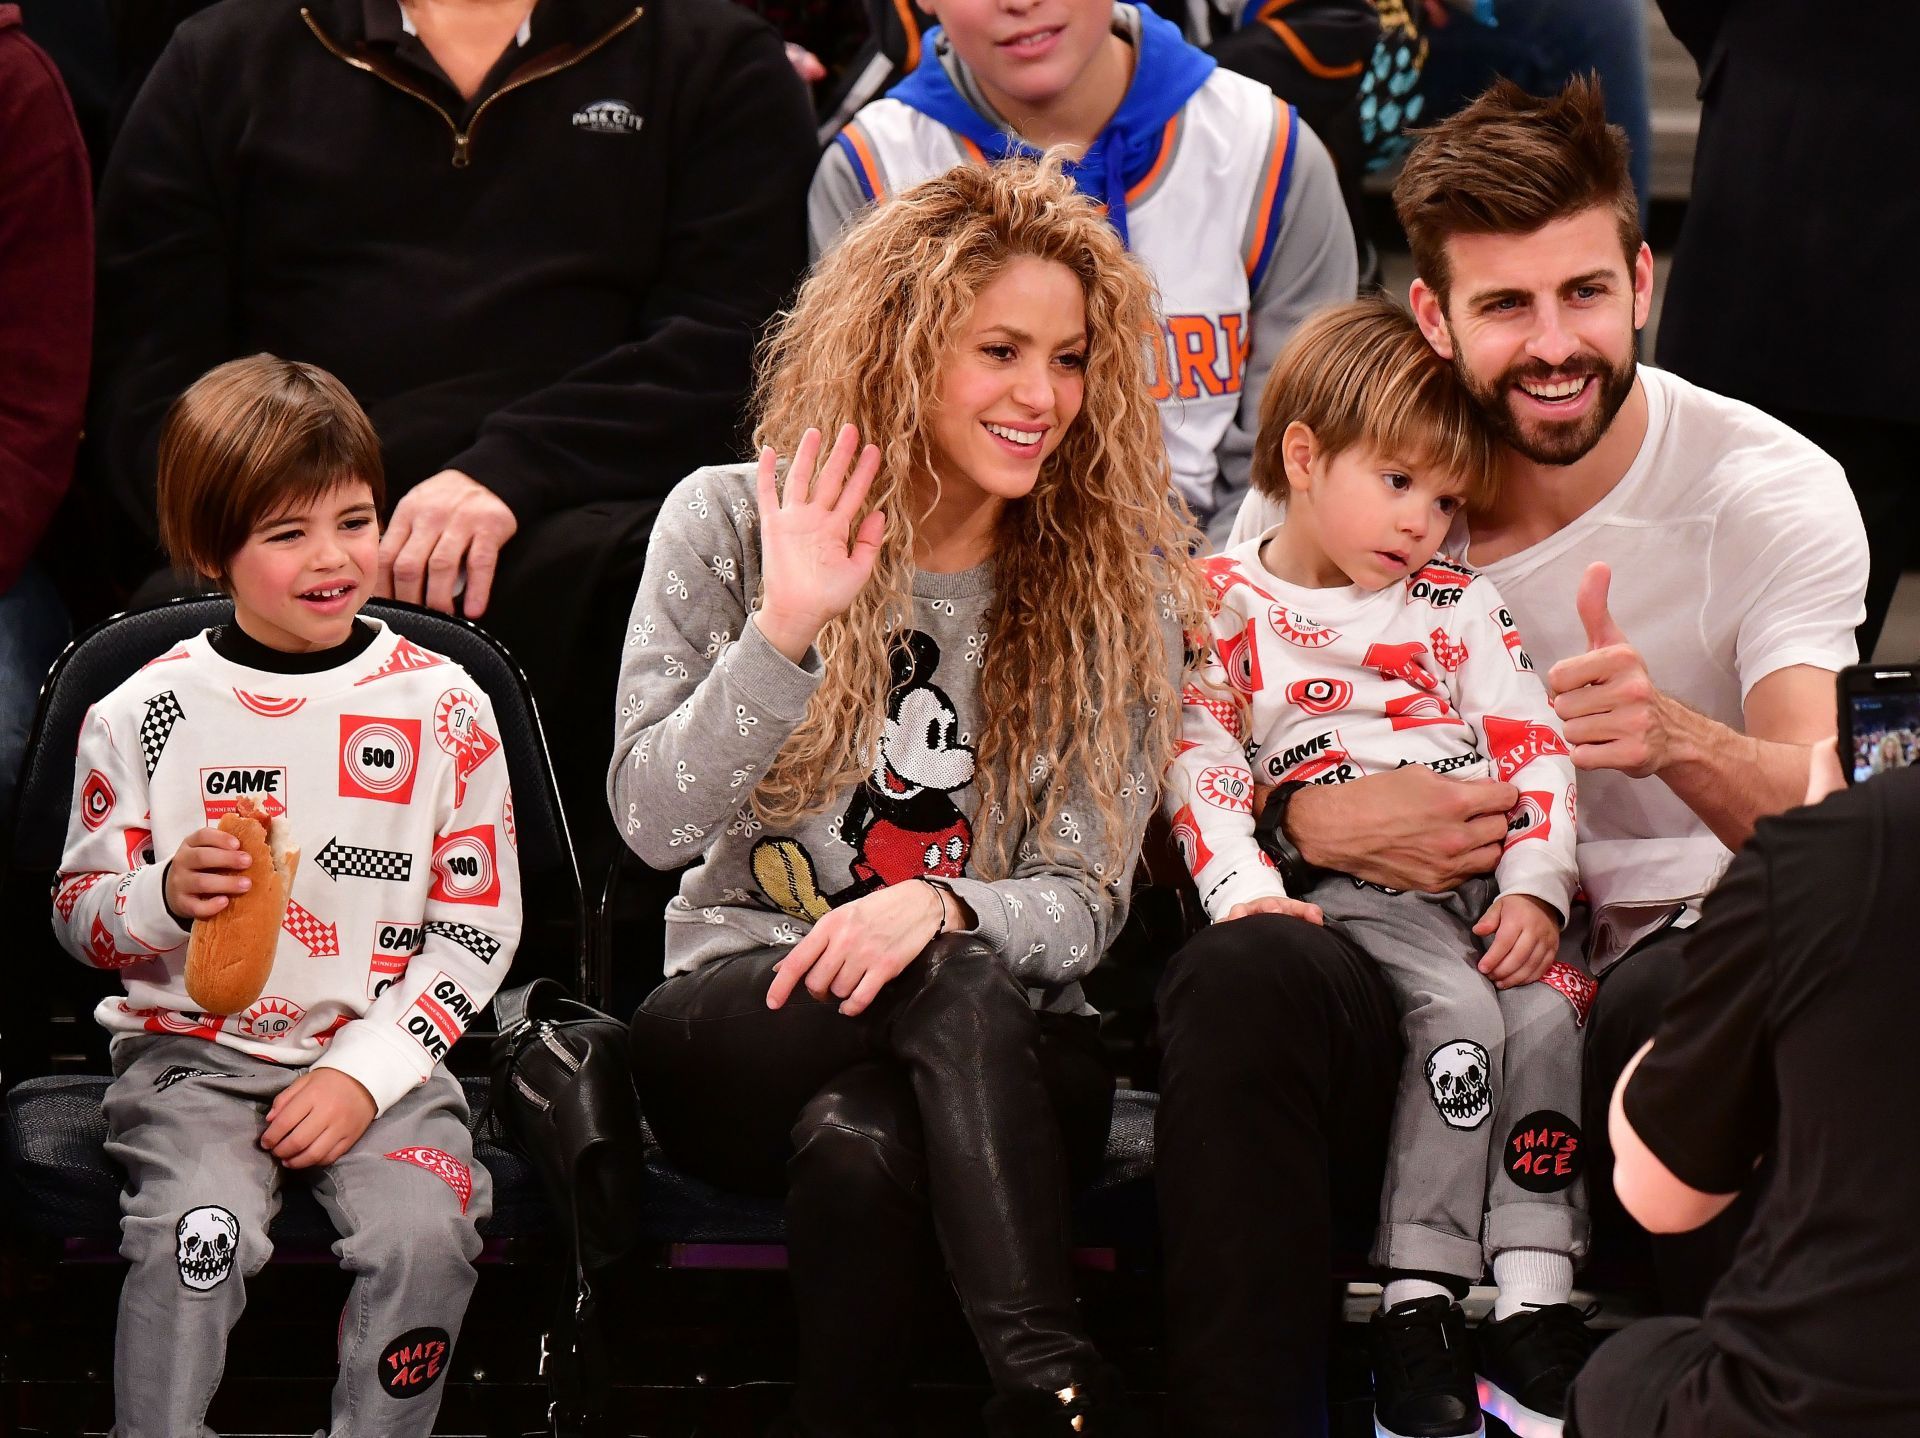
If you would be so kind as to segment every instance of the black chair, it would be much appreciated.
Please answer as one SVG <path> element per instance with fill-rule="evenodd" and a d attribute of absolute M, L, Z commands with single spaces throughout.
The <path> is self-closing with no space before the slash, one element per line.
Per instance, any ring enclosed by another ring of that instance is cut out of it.
<path fill-rule="evenodd" d="M 19 791 L 19 811 L 0 906 L 10 943 L 10 980 L 24 998 L 0 1018 L 0 1067 L 7 1085 L 0 1131 L 0 1188 L 9 1255 L 24 1269 L 40 1268 L 48 1289 L 64 1287 L 44 1270 L 109 1255 L 118 1237 L 120 1172 L 105 1154 L 101 1100 L 108 1085 L 105 1036 L 90 1015 L 112 980 L 77 964 L 60 949 L 51 932 L 48 897 L 66 837 L 78 736 L 88 708 L 154 656 L 208 627 L 231 620 L 231 601 L 216 596 L 191 598 L 112 617 L 77 638 L 56 662 L 44 685 Z M 406 604 L 375 601 L 365 610 L 411 640 L 461 663 L 492 699 L 514 796 L 526 923 L 510 980 L 552 975 L 592 1000 L 599 997 L 591 930 L 573 850 L 531 692 L 509 653 L 474 624 Z M 495 1212 L 481 1230 L 494 1261 L 520 1250 L 545 1255 L 560 1228 L 529 1161 L 492 1138 L 483 1071 L 494 1028 L 489 1008 L 456 1046 L 448 1063 L 463 1083 L 475 1120 L 475 1152 L 495 1180 Z M 278 1252 L 312 1256 L 332 1242 L 332 1228 L 305 1183 L 288 1183 L 271 1234 Z M 8 1355 L 0 1353 L 0 1369 L 23 1382 L 32 1381 Z M 538 1336 L 529 1334 L 529 1368 Z"/>

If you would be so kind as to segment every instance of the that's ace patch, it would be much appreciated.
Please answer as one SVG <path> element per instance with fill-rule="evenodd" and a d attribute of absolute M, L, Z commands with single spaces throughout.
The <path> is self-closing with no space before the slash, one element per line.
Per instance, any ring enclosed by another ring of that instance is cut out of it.
<path fill-rule="evenodd" d="M 447 1364 L 450 1354 L 450 1340 L 446 1330 L 435 1327 L 419 1327 L 402 1333 L 383 1346 L 378 1361 L 378 1376 L 382 1390 L 392 1398 L 409 1399 L 421 1396 L 436 1384 Z"/>
<path fill-rule="evenodd" d="M 1585 1164 L 1582 1135 L 1579 1126 L 1566 1116 L 1551 1110 L 1537 1110 L 1526 1115 L 1509 1131 L 1501 1163 L 1511 1181 L 1528 1192 L 1542 1194 L 1563 1191 L 1579 1179 Z"/>

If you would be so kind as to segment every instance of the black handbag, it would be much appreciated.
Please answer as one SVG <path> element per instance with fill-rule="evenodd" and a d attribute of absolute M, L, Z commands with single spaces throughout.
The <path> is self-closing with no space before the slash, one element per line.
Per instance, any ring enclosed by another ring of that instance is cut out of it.
<path fill-rule="evenodd" d="M 498 1032 L 491 1054 L 491 1098 L 508 1138 L 534 1161 L 557 1212 L 569 1218 L 583 1267 L 597 1270 L 627 1255 L 637 1242 L 644 1153 L 637 1100 L 631 1076 L 628 1025 L 569 996 L 562 984 L 546 977 L 495 995 Z"/>
<path fill-rule="evenodd" d="M 571 1291 L 562 1293 L 541 1359 L 554 1401 L 553 1432 L 581 1432 L 604 1408 L 609 1379 L 590 1274 L 629 1254 L 638 1238 L 644 1154 L 637 1099 L 630 1072 L 628 1025 L 570 997 L 561 983 L 546 977 L 495 995 L 498 1034 L 490 1054 L 490 1102 L 506 1138 L 531 1158 L 556 1212 L 567 1220 L 572 1262 Z"/>

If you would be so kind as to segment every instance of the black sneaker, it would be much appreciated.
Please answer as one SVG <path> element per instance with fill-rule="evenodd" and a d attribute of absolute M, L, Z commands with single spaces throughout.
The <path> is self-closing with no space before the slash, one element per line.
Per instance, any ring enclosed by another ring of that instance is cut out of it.
<path fill-rule="evenodd" d="M 1477 1330 L 1479 1397 L 1484 1410 L 1502 1420 L 1518 1438 L 1560 1438 L 1565 1420 L 1567 1395 L 1574 1379 L 1598 1342 L 1586 1325 L 1598 1306 L 1583 1310 L 1567 1304 L 1528 1307 L 1504 1320 L 1483 1322 Z"/>
<path fill-rule="evenodd" d="M 1483 1438 L 1484 1427 L 1477 1397 L 1474 1363 L 1463 1311 L 1447 1297 L 1433 1296 L 1405 1302 L 1373 1315 L 1368 1330 L 1374 1377 L 1375 1431 L 1379 1438 Z"/>

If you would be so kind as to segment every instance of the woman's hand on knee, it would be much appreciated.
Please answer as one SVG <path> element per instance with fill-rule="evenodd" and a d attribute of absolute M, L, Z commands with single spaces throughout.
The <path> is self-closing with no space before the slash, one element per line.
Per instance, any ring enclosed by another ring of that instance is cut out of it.
<path fill-rule="evenodd" d="M 840 430 L 832 449 L 814 473 L 823 439 L 817 430 L 807 429 L 787 469 L 783 484 L 776 481 L 776 454 L 769 446 L 760 453 L 756 493 L 760 520 L 763 597 L 756 621 L 764 637 L 791 660 L 799 663 L 826 623 L 846 612 L 873 573 L 886 523 L 885 513 L 877 509 L 853 525 L 880 467 L 880 451 L 871 444 L 859 451 L 859 431 L 849 423 Z"/>
<path fill-rule="evenodd" d="M 899 974 L 943 928 L 946 901 L 939 889 L 928 883 L 908 882 L 885 887 L 826 914 L 777 964 L 766 1002 L 771 1009 L 781 1008 L 803 982 L 815 1000 L 840 999 L 840 1012 L 850 1018 L 864 1011 L 887 983 Z"/>

